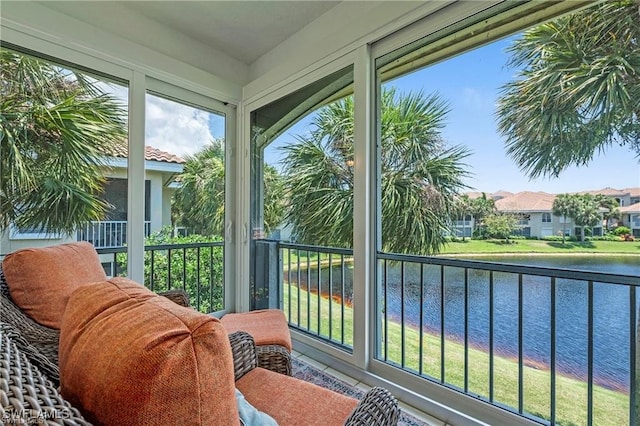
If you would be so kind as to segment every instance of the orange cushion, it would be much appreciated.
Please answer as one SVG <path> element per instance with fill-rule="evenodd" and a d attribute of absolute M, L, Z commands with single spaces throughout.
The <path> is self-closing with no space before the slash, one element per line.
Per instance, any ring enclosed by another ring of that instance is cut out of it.
<path fill-rule="evenodd" d="M 161 425 L 239 425 L 239 419 L 235 393 L 233 360 L 227 333 L 220 321 L 215 318 L 181 306 L 151 292 L 139 284 L 123 278 L 115 278 L 108 281 L 86 285 L 76 290 L 70 298 L 62 322 L 60 338 L 60 378 L 62 395 L 79 408 L 88 420 L 96 424 L 128 426 Z"/>
<path fill-rule="evenodd" d="M 221 320 L 228 332 L 232 333 L 236 331 L 244 331 L 252 335 L 256 345 L 279 345 L 285 347 L 290 353 L 292 349 L 291 337 L 286 318 L 283 312 L 277 309 L 267 309 L 241 313 L 232 313 L 224 315 Z"/>
<path fill-rule="evenodd" d="M 279 426 L 302 426 L 319 426 L 344 425 L 345 421 L 358 404 L 357 400 L 301 380 L 258 367 L 252 370 L 236 382 L 236 386 L 244 395 L 247 401 L 257 409 L 266 413 L 275 419 Z"/>
<path fill-rule="evenodd" d="M 78 242 L 42 248 L 32 248 L 19 250 L 6 256 L 2 262 L 2 266 L 11 297 L 18 306 L 31 318 L 42 325 L 53 328 L 59 329 L 63 313 L 70 295 L 77 288 L 83 284 L 106 280 L 106 276 L 94 247 L 89 242 Z"/>

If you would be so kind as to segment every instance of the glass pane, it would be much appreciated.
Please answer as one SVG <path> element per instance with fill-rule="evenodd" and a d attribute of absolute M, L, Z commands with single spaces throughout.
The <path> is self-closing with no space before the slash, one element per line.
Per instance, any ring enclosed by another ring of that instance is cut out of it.
<path fill-rule="evenodd" d="M 353 67 L 349 66 L 272 103 L 252 112 L 252 252 L 251 291 L 252 309 L 271 307 L 283 309 L 293 327 L 348 348 L 352 346 L 352 301 L 353 193 Z"/>
<path fill-rule="evenodd" d="M 126 168 L 128 89 L 120 83 L 7 49 L 1 49 L 2 105 L 1 176 L 0 254 L 6 254 L 21 248 L 45 246 L 74 241 L 88 241 L 98 248 L 104 247 L 106 236 L 103 223 L 114 214 L 115 206 L 106 194 L 114 175 L 126 178 Z M 114 262 L 103 255 L 105 268 L 110 275 L 113 271 Z"/>
<path fill-rule="evenodd" d="M 145 169 L 145 284 L 156 292 L 182 288 L 188 292 L 191 305 L 200 311 L 207 313 L 221 310 L 224 304 L 223 257 L 224 245 L 225 197 L 225 117 L 221 114 L 151 93 L 146 94 Z M 166 246 L 160 249 L 152 246 Z"/>
<path fill-rule="evenodd" d="M 640 68 L 634 60 L 637 51 L 638 13 L 635 3 L 603 3 L 442 60 L 434 54 L 432 64 L 416 69 L 407 58 L 416 52 L 391 53 L 377 62 L 380 185 L 377 194 L 381 205 L 377 298 L 378 347 L 376 358 L 538 420 L 570 424 L 597 423 L 607 405 L 609 423 L 629 423 L 631 367 L 629 334 L 638 326 L 631 321 L 635 303 L 616 302 L 616 313 L 605 300 L 629 300 L 635 293 L 615 280 L 597 286 L 590 302 L 588 293 L 595 279 L 565 280 L 560 277 L 568 269 L 627 275 L 633 258 L 632 276 L 640 274 L 637 248 L 624 239 L 633 235 L 632 213 L 639 212 L 638 115 L 636 110 Z M 549 268 L 530 277 L 512 264 Z M 427 350 L 436 353 L 437 369 L 424 365 Z M 607 318 L 607 332 L 590 322 L 589 318 Z M 442 34 L 445 40 L 464 39 L 464 24 L 459 34 Z M 477 269 L 456 257 L 484 262 Z M 417 42 L 413 46 L 429 52 L 430 44 Z"/>

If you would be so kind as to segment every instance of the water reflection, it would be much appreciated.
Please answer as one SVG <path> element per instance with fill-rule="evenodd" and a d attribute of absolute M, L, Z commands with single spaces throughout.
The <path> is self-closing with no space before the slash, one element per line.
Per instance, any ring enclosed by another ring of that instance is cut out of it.
<path fill-rule="evenodd" d="M 401 273 L 399 264 L 387 267 L 387 316 L 399 323 L 403 305 L 405 324 L 419 328 L 421 311 L 424 332 L 439 335 L 443 329 L 447 339 L 463 342 L 465 338 L 465 272 L 461 268 L 426 265 L 422 273 L 423 297 L 420 301 L 420 265 L 406 263 L 404 273 L 404 295 L 401 290 Z M 493 337 L 494 353 L 502 356 L 518 358 L 519 313 L 518 308 L 518 275 L 514 274 L 473 270 L 469 270 L 467 305 L 469 344 L 488 351 L 490 335 L 490 276 L 493 275 Z M 593 371 L 595 383 L 614 389 L 629 391 L 630 328 L 636 326 L 629 323 L 630 302 L 628 286 L 595 283 L 593 291 L 594 303 L 593 326 Z M 556 372 L 587 380 L 588 329 L 588 283 L 581 281 L 558 279 L 556 283 Z M 522 316 L 523 356 L 525 364 L 539 368 L 549 368 L 551 360 L 551 279 L 546 277 L 523 276 L 523 307 Z M 637 257 L 514 257 L 483 260 L 605 272 L 640 276 L 640 264 Z M 308 275 L 302 274 L 300 281 L 304 289 L 309 285 L 312 291 L 342 299 L 350 304 L 352 291 L 352 272 L 350 268 L 334 268 L 330 274 L 328 266 L 320 271 L 319 289 L 317 270 Z M 441 274 L 444 274 L 444 324 L 441 324 Z M 292 283 L 298 282 L 294 276 Z"/>

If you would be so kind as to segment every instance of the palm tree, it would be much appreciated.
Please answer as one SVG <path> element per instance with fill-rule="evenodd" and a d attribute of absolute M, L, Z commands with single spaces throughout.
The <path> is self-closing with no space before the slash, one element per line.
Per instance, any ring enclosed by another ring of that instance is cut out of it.
<path fill-rule="evenodd" d="M 192 156 L 187 156 L 183 172 L 180 177 L 181 186 L 176 192 L 172 200 L 173 220 L 183 226 L 189 228 L 192 232 L 207 236 L 218 235 L 223 235 L 225 213 L 225 191 L 224 140 L 214 140 Z M 265 230 L 268 234 L 271 227 L 275 227 L 281 222 L 284 212 L 284 202 L 282 178 L 273 166 L 265 165 L 265 210 L 264 214 Z"/>
<path fill-rule="evenodd" d="M 474 221 L 474 235 L 481 234 L 485 234 L 479 231 L 480 227 L 483 226 L 483 221 L 485 217 L 492 214 L 496 211 L 495 204 L 495 200 L 487 196 L 483 191 L 481 196 L 472 200 L 471 210 Z"/>
<path fill-rule="evenodd" d="M 80 225 L 89 221 L 102 219 L 109 205 L 100 198 L 104 180 L 100 166 L 104 166 L 102 159 L 111 145 L 123 142 L 126 135 L 125 126 L 126 113 L 115 98 L 100 91 L 94 80 L 36 59 L 0 48 L 0 155 L 0 230 L 5 230 L 12 222 L 18 227 L 70 233 Z"/>
<path fill-rule="evenodd" d="M 602 215 L 600 212 L 600 202 L 596 197 L 590 194 L 584 194 L 580 195 L 577 195 L 577 199 L 573 216 L 576 226 L 579 226 L 581 230 L 581 234 L 580 241 L 584 241 L 585 233 L 585 227 L 591 227 L 595 226 L 602 221 Z"/>
<path fill-rule="evenodd" d="M 392 252 L 425 254 L 437 252 L 445 242 L 445 237 L 450 231 L 451 220 L 456 217 L 456 196 L 465 186 L 462 181 L 467 174 L 461 161 L 468 155 L 467 150 L 459 146 L 447 147 L 439 133 L 448 110 L 444 101 L 437 95 L 426 96 L 421 93 L 399 95 L 392 89 L 383 91 L 381 98 L 381 148 L 380 153 L 382 222 L 382 244 L 385 251 Z M 285 154 L 283 164 L 289 202 L 286 219 L 292 225 L 298 241 L 312 244 L 347 247 L 353 247 L 353 99 L 349 97 L 323 107 L 313 119 L 314 130 L 307 136 L 297 136 L 297 143 L 282 148 Z"/>
<path fill-rule="evenodd" d="M 552 208 L 553 210 L 553 215 L 558 216 L 563 216 L 562 244 L 565 245 L 566 227 L 566 217 L 571 216 L 574 209 L 574 201 L 571 195 L 567 194 L 559 194 L 554 200 Z"/>
<path fill-rule="evenodd" d="M 209 236 L 214 235 L 223 235 L 224 223 L 224 190 L 225 186 L 224 147 L 223 142 L 219 140 L 214 140 L 192 156 L 186 156 L 183 171 L 179 178 L 181 185 L 174 195 L 172 202 L 173 219 L 176 223 L 188 228 L 191 232 Z"/>
<path fill-rule="evenodd" d="M 609 220 L 615 218 L 619 219 L 620 217 L 619 203 L 615 198 L 600 194 L 595 195 L 596 200 L 595 200 L 599 207 L 607 210 L 603 214 L 603 229 L 606 230 L 609 224 Z"/>
<path fill-rule="evenodd" d="M 582 166 L 590 162 L 595 154 L 605 151 L 612 144 L 625 145 L 640 156 L 640 12 L 637 1 L 627 0 L 602 2 L 596 6 L 530 29 L 508 49 L 512 55 L 509 65 L 519 69 L 519 78 L 503 86 L 497 113 L 499 130 L 506 138 L 507 153 L 531 178 L 542 176 L 556 177 L 570 165 Z"/>
<path fill-rule="evenodd" d="M 473 201 L 466 193 L 456 199 L 456 206 L 458 217 L 461 217 L 463 222 L 462 238 L 465 242 L 465 236 L 464 229 L 465 219 L 467 215 L 471 215 L 473 207 Z"/>

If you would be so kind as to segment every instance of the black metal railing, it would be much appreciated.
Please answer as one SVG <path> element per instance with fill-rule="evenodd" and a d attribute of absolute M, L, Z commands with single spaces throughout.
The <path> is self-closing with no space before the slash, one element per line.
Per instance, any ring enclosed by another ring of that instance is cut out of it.
<path fill-rule="evenodd" d="M 280 271 L 278 280 L 281 284 L 280 306 L 285 313 L 291 327 L 314 336 L 350 352 L 353 347 L 353 317 L 352 313 L 353 283 L 352 271 L 353 261 L 353 251 L 349 249 L 334 248 L 276 242 L 270 242 L 277 244 L 278 262 Z"/>
<path fill-rule="evenodd" d="M 222 310 L 224 306 L 224 241 L 212 242 L 153 245 L 145 246 L 144 267 L 144 285 L 152 291 L 159 292 L 175 289 L 183 289 L 188 293 L 191 305 L 201 312 L 208 313 Z M 117 248 L 98 248 L 97 251 L 101 256 L 104 267 L 111 276 L 125 276 L 127 272 L 127 247 Z"/>
<path fill-rule="evenodd" d="M 386 363 L 542 423 L 557 424 L 638 424 L 638 306 L 637 288 L 640 284 L 640 278 L 636 276 L 513 265 L 476 261 L 377 253 L 380 275 L 376 310 L 378 316 L 377 357 Z"/>
<path fill-rule="evenodd" d="M 394 367 L 543 424 L 573 425 L 618 424 L 636 425 L 639 419 L 638 315 L 640 276 L 445 258 L 389 254 L 377 253 L 376 320 L 376 358 Z M 257 242 L 269 264 L 270 306 L 282 308 L 292 328 L 351 352 L 353 343 L 352 278 L 353 250 L 264 240 Z"/>

